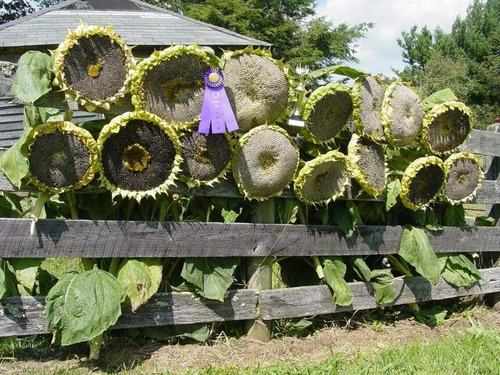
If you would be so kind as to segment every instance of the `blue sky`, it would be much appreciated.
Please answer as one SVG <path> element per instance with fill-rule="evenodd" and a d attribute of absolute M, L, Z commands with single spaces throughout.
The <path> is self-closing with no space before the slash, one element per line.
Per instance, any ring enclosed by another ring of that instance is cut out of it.
<path fill-rule="evenodd" d="M 465 17 L 470 1 L 466 0 L 318 0 L 316 10 L 318 16 L 325 16 L 328 20 L 332 20 L 336 25 L 344 22 L 351 25 L 364 22 L 373 22 L 376 26 L 367 32 L 367 36 L 359 41 L 356 56 L 360 61 L 360 65 L 351 65 L 373 74 L 383 74 L 389 76 L 395 76 L 391 71 L 391 67 L 399 70 L 403 69 L 402 50 L 397 44 L 397 38 L 401 37 L 401 31 L 407 31 L 416 23 L 420 28 L 426 25 L 433 31 L 438 25 L 446 32 L 450 31 L 451 27 L 457 16 Z"/>

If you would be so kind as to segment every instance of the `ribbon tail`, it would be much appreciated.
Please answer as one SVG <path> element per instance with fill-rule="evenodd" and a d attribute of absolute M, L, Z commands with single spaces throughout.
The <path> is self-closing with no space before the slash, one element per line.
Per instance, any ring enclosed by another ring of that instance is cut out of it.
<path fill-rule="evenodd" d="M 199 126 L 197 131 L 201 134 L 209 134 L 210 130 L 211 118 L 211 95 L 210 90 L 205 90 L 205 92 L 202 104 L 201 114 Z"/>
<path fill-rule="evenodd" d="M 221 106 L 223 109 L 224 120 L 228 131 L 231 132 L 238 130 L 239 128 L 238 124 L 233 111 L 225 90 L 226 89 L 222 89 L 220 94 Z"/>
<path fill-rule="evenodd" d="M 212 121 L 211 130 L 212 134 L 218 134 L 225 133 L 224 118 L 224 111 L 222 105 L 222 103 L 217 99 L 216 103 L 212 103 L 215 105 L 212 108 Z"/>

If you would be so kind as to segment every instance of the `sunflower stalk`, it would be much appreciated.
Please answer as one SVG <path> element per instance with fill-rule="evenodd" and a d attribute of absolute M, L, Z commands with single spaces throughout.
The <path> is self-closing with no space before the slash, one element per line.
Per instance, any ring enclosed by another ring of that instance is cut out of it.
<path fill-rule="evenodd" d="M 35 225 L 39 218 L 41 214 L 45 204 L 50 198 L 49 194 L 45 192 L 40 192 L 30 216 L 31 220 L 30 235 L 32 238 L 35 232 Z"/>
<path fill-rule="evenodd" d="M 78 220 L 79 218 L 79 216 L 77 206 L 76 199 L 75 195 L 73 191 L 69 191 L 67 192 L 66 193 L 67 200 L 68 202 L 68 206 L 70 210 L 71 218 L 74 220 Z"/>

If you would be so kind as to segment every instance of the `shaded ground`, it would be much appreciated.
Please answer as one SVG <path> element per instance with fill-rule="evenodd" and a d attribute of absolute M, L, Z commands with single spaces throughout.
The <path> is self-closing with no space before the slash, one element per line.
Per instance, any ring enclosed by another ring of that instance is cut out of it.
<path fill-rule="evenodd" d="M 457 334 L 471 328 L 486 328 L 500 331 L 500 313 L 482 308 L 467 311 L 459 316 L 447 319 L 444 324 L 433 327 L 409 319 L 397 320 L 391 323 L 383 322 L 377 320 L 367 321 L 354 315 L 341 324 L 337 322 L 317 331 L 306 338 L 292 337 L 277 338 L 268 343 L 262 343 L 244 338 L 240 339 L 228 338 L 222 333 L 209 344 L 169 345 L 154 340 L 142 345 L 130 340 L 126 342 L 114 340 L 103 349 L 100 362 L 90 365 L 85 360 L 85 349 L 73 348 L 72 354 L 63 353 L 60 348 L 35 349 L 18 354 L 16 359 L 3 360 L 0 364 L 0 374 L 28 374 L 42 373 L 53 374 L 59 371 L 69 372 L 70 374 L 107 373 L 149 374 L 169 371 L 174 374 L 182 373 L 188 369 L 202 369 L 210 366 L 223 367 L 259 367 L 279 363 L 299 367 L 328 359 L 334 353 L 341 353 L 346 356 L 354 356 L 359 353 L 381 349 L 391 345 L 405 346 L 420 337 L 430 341 Z"/>

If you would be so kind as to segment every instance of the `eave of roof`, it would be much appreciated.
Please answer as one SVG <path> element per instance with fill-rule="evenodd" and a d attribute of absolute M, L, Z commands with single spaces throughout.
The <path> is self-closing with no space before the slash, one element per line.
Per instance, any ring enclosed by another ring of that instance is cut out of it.
<path fill-rule="evenodd" d="M 210 46 L 262 46 L 267 47 L 271 44 L 233 32 L 229 30 L 192 19 L 170 11 L 136 0 L 130 0 L 145 10 L 90 10 L 77 9 L 65 10 L 65 8 L 82 3 L 78 0 L 69 0 L 52 7 L 44 9 L 0 26 L 0 48 L 53 46 L 57 45 L 63 41 L 68 31 L 76 28 L 81 20 L 88 24 L 105 26 L 112 25 L 125 43 L 131 46 L 158 46 L 163 47 L 173 45 L 191 45 L 195 44 Z"/>

